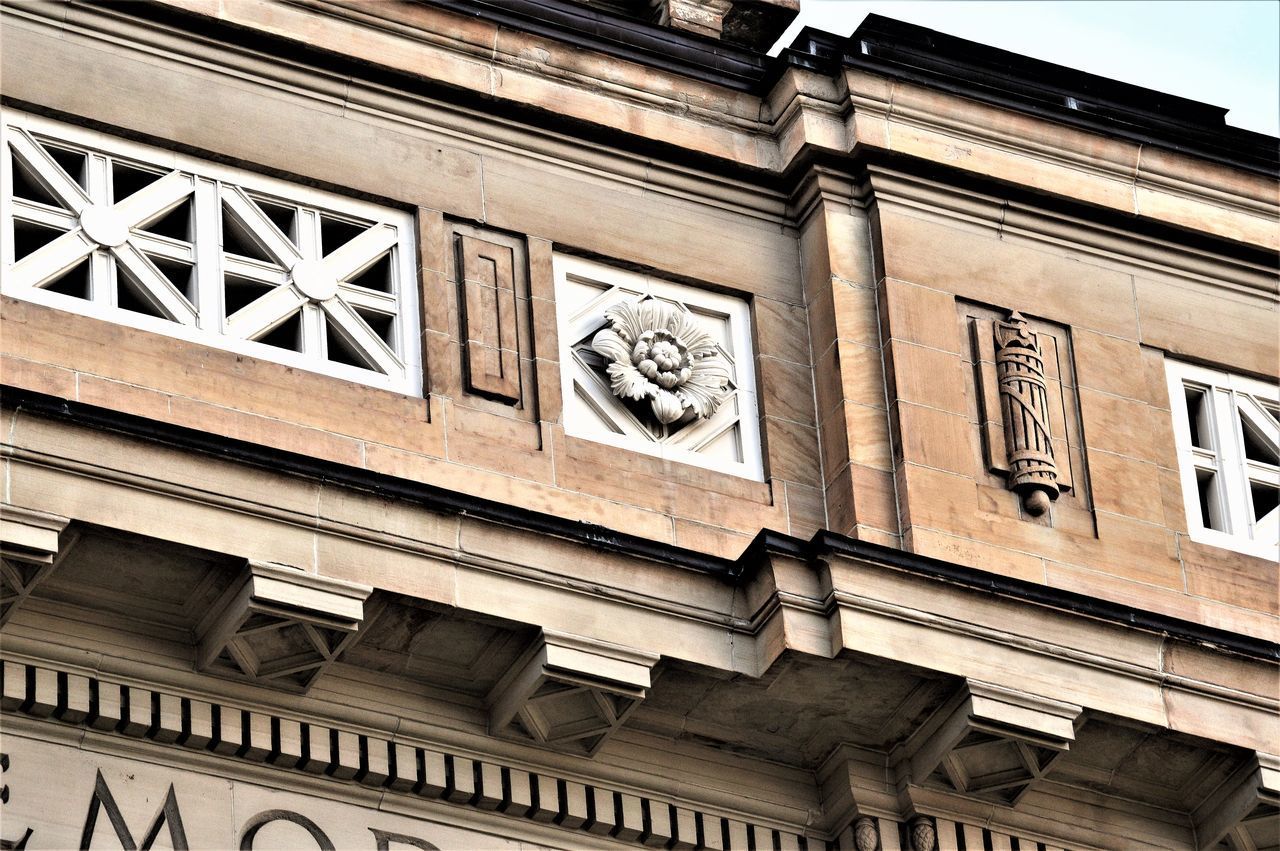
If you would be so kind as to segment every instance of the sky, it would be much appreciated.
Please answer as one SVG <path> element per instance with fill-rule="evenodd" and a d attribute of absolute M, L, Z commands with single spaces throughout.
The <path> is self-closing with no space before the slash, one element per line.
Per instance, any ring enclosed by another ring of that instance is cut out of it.
<path fill-rule="evenodd" d="M 790 44 L 803 25 L 843 35 L 851 34 L 867 14 L 873 12 L 1017 53 L 1229 109 L 1227 124 L 1280 137 L 1280 0 L 801 0 L 801 13 L 773 50 Z"/>

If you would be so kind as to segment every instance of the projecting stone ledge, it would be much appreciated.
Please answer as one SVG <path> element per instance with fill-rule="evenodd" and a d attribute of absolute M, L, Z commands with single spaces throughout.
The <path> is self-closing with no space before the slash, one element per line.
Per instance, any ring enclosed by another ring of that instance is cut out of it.
<path fill-rule="evenodd" d="M 489 694 L 490 732 L 535 742 L 545 747 L 592 756 L 645 697 L 651 684 L 651 670 L 660 657 L 576 636 L 545 631 Z"/>

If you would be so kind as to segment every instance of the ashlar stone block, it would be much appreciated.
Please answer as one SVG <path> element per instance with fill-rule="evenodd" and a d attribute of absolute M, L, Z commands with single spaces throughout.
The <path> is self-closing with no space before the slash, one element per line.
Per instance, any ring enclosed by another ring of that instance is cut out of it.
<path fill-rule="evenodd" d="M 545 631 L 493 689 L 488 698 L 491 733 L 532 741 L 542 746 L 592 757 L 612 732 L 620 728 L 630 714 L 645 697 L 651 684 L 650 673 L 659 656 L 576 636 Z"/>
<path fill-rule="evenodd" d="M 365 617 L 365 604 L 373 589 L 369 586 L 319 577 L 288 566 L 251 561 L 197 627 L 198 642 L 197 665 L 201 670 L 244 679 L 288 691 L 305 692 L 325 668 L 354 640 Z"/>

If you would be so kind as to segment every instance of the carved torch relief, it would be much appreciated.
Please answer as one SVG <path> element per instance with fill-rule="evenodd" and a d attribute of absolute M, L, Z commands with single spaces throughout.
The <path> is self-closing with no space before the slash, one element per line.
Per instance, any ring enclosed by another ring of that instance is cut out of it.
<path fill-rule="evenodd" d="M 983 470 L 978 479 L 985 486 L 1014 492 L 1018 517 L 1081 534 L 1093 534 L 1094 527 L 1084 464 L 1082 429 L 1079 416 L 1069 329 L 1045 320 L 1031 320 L 1017 311 L 999 311 L 979 305 L 958 303 L 961 317 L 968 330 L 974 381 L 974 415 L 982 446 Z"/>
<path fill-rule="evenodd" d="M 1026 511 L 1033 516 L 1044 515 L 1059 494 L 1057 466 L 1054 457 L 1050 424 L 1044 362 L 1037 336 L 1020 313 L 1013 311 L 1006 320 L 994 322 L 996 368 L 1001 412 L 1003 418 L 1009 469 L 1008 487 L 1019 495 Z"/>

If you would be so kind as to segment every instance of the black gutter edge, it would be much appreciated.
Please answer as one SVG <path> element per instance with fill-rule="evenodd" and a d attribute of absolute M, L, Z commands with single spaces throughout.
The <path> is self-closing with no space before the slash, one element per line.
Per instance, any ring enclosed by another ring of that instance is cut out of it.
<path fill-rule="evenodd" d="M 669 564 L 739 583 L 750 579 L 772 557 L 786 557 L 810 562 L 832 555 L 867 561 L 923 577 L 1155 633 L 1269 661 L 1280 661 L 1280 644 L 1051 587 L 991 573 L 822 530 L 808 540 L 763 528 L 737 559 L 722 558 L 577 521 L 316 458 L 141 417 L 5 384 L 0 402 L 5 407 L 156 443 L 286 474 L 312 478 L 379 495 L 413 502 L 443 513 L 463 515 L 582 543 L 593 549 Z"/>

